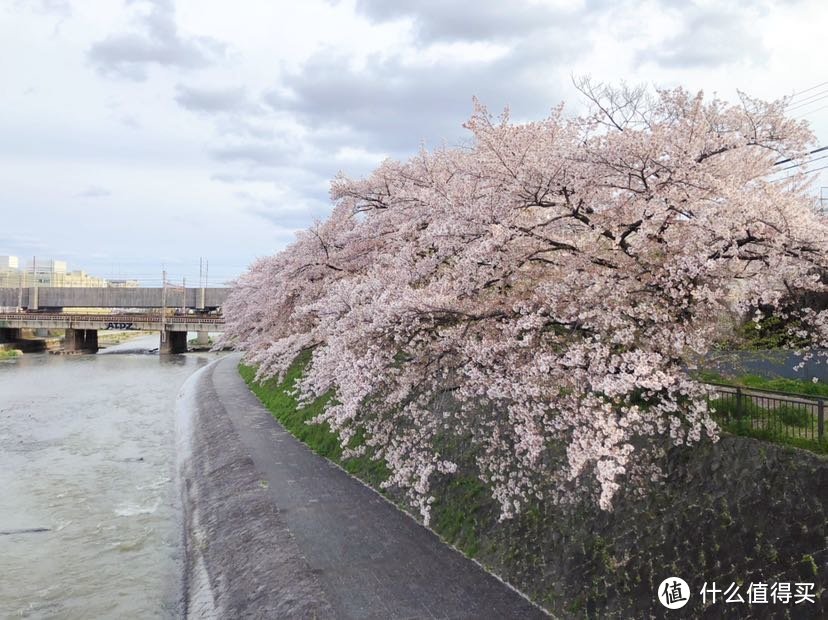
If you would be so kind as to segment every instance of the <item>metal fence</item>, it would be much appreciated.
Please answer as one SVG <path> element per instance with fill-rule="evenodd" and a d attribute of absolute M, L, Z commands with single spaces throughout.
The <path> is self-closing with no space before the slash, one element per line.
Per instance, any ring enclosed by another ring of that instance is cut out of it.
<path fill-rule="evenodd" d="M 752 434 L 766 435 L 770 438 L 803 440 L 821 443 L 825 440 L 825 397 L 796 394 L 786 394 L 755 388 L 736 387 L 720 384 L 707 384 L 712 388 L 708 400 L 708 407 L 724 427 L 737 427 Z"/>

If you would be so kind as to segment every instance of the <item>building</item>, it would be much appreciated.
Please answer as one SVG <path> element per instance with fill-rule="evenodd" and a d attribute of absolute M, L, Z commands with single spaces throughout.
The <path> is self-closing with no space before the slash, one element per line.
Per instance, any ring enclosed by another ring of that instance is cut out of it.
<path fill-rule="evenodd" d="M 0 255 L 0 271 L 15 270 L 19 269 L 19 261 L 18 257 L 14 256 L 4 255 Z"/>
<path fill-rule="evenodd" d="M 0 255 L 0 287 L 10 288 L 20 286 L 21 276 L 20 277 L 19 261 L 18 257 L 7 255 Z"/>
<path fill-rule="evenodd" d="M 0 255 L 0 288 L 59 287 L 81 287 L 100 288 L 112 286 L 117 287 L 138 287 L 140 283 L 136 280 L 121 279 L 110 281 L 104 278 L 91 275 L 82 270 L 75 270 L 69 271 L 66 261 L 50 259 L 29 261 L 25 269 L 21 269 L 18 257 Z"/>

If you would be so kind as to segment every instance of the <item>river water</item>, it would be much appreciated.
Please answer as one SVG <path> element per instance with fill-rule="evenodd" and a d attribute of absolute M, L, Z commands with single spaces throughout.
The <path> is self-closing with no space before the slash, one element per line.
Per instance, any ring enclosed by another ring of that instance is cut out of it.
<path fill-rule="evenodd" d="M 181 615 L 182 550 L 181 511 L 175 480 L 175 397 L 189 374 L 214 359 L 214 354 L 192 354 L 163 357 L 145 351 L 158 345 L 156 335 L 112 347 L 96 355 L 70 356 L 35 354 L 0 363 L 0 618 L 173 618 Z"/>

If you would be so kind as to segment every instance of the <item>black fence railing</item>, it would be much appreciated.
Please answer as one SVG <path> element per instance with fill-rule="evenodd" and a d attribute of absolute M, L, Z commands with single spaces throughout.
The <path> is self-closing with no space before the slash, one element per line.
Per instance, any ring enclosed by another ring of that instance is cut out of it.
<path fill-rule="evenodd" d="M 817 447 L 825 444 L 825 398 L 816 396 L 795 394 L 785 394 L 754 388 L 739 387 L 721 384 L 707 384 L 712 388 L 708 400 L 708 405 L 714 416 L 725 429 L 784 442 L 792 442 L 806 446 L 812 443 Z"/>

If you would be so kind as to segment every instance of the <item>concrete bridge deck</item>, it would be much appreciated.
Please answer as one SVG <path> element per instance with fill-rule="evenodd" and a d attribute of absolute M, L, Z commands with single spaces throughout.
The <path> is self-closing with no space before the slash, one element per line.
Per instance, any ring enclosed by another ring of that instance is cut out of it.
<path fill-rule="evenodd" d="M 16 313 L 0 313 L 0 342 L 14 342 L 22 340 L 21 330 L 25 329 L 44 330 L 48 329 L 65 330 L 64 347 L 65 352 L 86 352 L 93 353 L 98 350 L 98 331 L 105 330 L 121 331 L 126 330 L 137 330 L 158 331 L 160 335 L 159 352 L 164 353 L 182 353 L 187 351 L 187 332 L 198 332 L 198 344 L 206 345 L 209 341 L 208 336 L 209 332 L 224 332 L 224 318 L 220 315 L 189 314 L 164 316 L 160 313 L 119 313 L 95 314 L 24 312 Z"/>
<path fill-rule="evenodd" d="M 137 313 L 96 314 L 44 313 L 0 313 L 0 329 L 74 329 L 97 330 L 136 330 L 185 332 L 190 331 L 205 331 L 220 332 L 224 330 L 224 318 L 220 316 L 186 315 L 175 315 L 162 318 L 161 314 Z"/>

